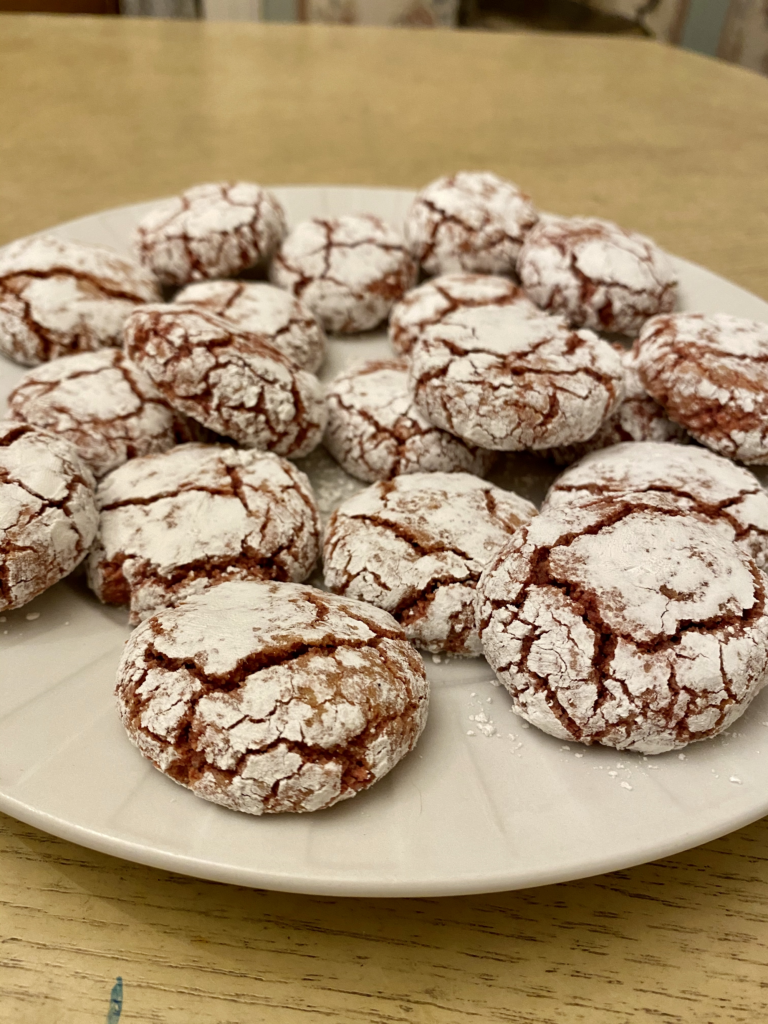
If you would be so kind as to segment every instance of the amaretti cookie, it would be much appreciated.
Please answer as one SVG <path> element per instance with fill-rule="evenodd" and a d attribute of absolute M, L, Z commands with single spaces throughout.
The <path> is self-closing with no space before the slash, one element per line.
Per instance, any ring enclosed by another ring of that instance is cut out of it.
<path fill-rule="evenodd" d="M 426 281 L 406 294 L 402 300 L 394 306 L 389 319 L 389 338 L 396 352 L 403 354 L 409 353 L 413 345 L 426 328 L 440 322 L 445 316 L 458 310 L 480 306 L 503 306 L 520 303 L 532 309 L 533 305 L 521 288 L 508 278 L 490 274 L 472 274 L 464 272 L 443 275 Z"/>
<path fill-rule="evenodd" d="M 459 271 L 490 274 L 512 274 L 524 239 L 539 217 L 530 200 L 517 186 L 493 173 L 464 171 L 435 180 L 418 193 L 406 218 L 404 232 L 410 250 L 427 274 L 436 275 Z"/>
<path fill-rule="evenodd" d="M 427 719 L 429 689 L 421 660 L 390 615 L 357 601 L 345 600 L 302 585 L 230 581 L 146 620 L 129 638 L 117 674 L 116 696 L 120 715 L 131 741 L 159 770 L 200 797 L 232 809 L 251 814 L 318 811 L 356 795 L 386 775 L 415 746 Z"/>
<path fill-rule="evenodd" d="M 0 612 L 17 608 L 27 603 L 71 572 L 85 556 L 94 538 L 98 517 L 95 504 L 93 477 L 69 442 L 26 424 L 6 420 L 0 422 Z"/>
<path fill-rule="evenodd" d="M 384 480 L 406 473 L 463 470 L 480 476 L 489 471 L 495 458 L 494 453 L 466 443 L 451 434 L 432 425 L 415 405 L 408 387 L 408 365 L 405 359 L 364 362 L 337 376 L 327 387 L 328 421 L 324 438 L 325 446 L 344 469 L 353 476 L 366 481 Z"/>
<path fill-rule="evenodd" d="M 271 453 L 189 443 L 163 454 L 135 459 L 106 476 L 98 487 L 99 529 L 87 564 L 89 583 L 102 602 L 130 605 L 132 623 L 139 621 L 158 608 L 176 604 L 186 596 L 222 579 L 241 578 L 300 582 L 310 574 L 319 552 L 319 517 L 308 478 L 287 461 Z"/>
<path fill-rule="evenodd" d="M 525 290 L 542 309 L 565 315 L 572 325 L 634 336 L 649 317 L 673 310 L 676 301 L 677 276 L 669 257 L 649 239 L 635 232 L 627 231 L 610 222 L 590 217 L 563 218 L 547 214 L 528 235 L 518 258 L 517 270 Z"/>
<path fill-rule="evenodd" d="M 271 266 L 270 273 L 271 280 L 305 302 L 326 330 L 337 333 L 355 333 L 373 329 L 386 319 L 392 307 L 416 281 L 417 268 L 399 232 L 371 213 L 327 218 L 316 218 L 299 223 L 285 239 Z"/>
<path fill-rule="evenodd" d="M 424 332 L 411 351 L 410 385 L 417 405 L 432 423 L 475 445 L 494 450 L 534 450 L 573 444 L 589 439 L 616 410 L 623 397 L 623 374 L 620 357 L 611 346 L 588 330 L 572 331 L 561 318 L 533 312 L 517 304 L 504 307 L 479 307 L 457 311 Z"/>
<path fill-rule="evenodd" d="M 298 367 L 258 335 L 239 330 L 221 318 L 207 312 L 173 304 L 155 305 L 134 313 L 125 326 L 126 353 L 147 373 L 169 404 L 215 432 L 243 444 L 295 457 L 308 454 L 321 440 L 327 418 L 323 390 L 317 378 Z"/>
<path fill-rule="evenodd" d="M 313 373 L 317 371 L 324 358 L 326 343 L 324 331 L 308 307 L 288 292 L 265 282 L 231 281 L 218 280 L 191 284 L 181 289 L 174 298 L 175 302 L 195 306 L 222 317 L 240 329 L 258 334 L 300 367 Z"/>
<path fill-rule="evenodd" d="M 103 349 L 96 352 L 66 356 L 45 364 L 26 373 L 8 397 L 10 416 L 70 440 L 97 479 L 133 457 L 165 451 L 181 440 L 192 440 L 186 417 L 172 410 L 147 375 L 119 349 Z"/>
<path fill-rule="evenodd" d="M 766 577 L 751 558 L 707 519 L 674 506 L 647 508 L 629 496 L 623 502 L 595 500 L 588 505 L 546 509 L 513 537 L 506 549 L 490 564 L 478 583 L 478 617 L 484 654 L 513 699 L 514 710 L 532 724 L 561 739 L 656 754 L 716 735 L 735 722 L 768 679 L 768 615 L 766 611 Z"/>
<path fill-rule="evenodd" d="M 271 192 L 253 182 L 199 184 L 157 205 L 138 223 L 133 242 L 137 258 L 165 285 L 182 285 L 189 282 L 237 275 L 269 260 L 285 234 L 286 224 L 283 208 Z"/>
<path fill-rule="evenodd" d="M 482 570 L 523 524 L 536 515 L 535 506 L 512 492 L 502 490 L 467 473 L 419 473 L 376 484 L 343 502 L 329 520 L 323 548 L 325 584 L 334 592 L 366 601 L 391 613 L 416 645 L 428 651 L 472 656 L 482 653 L 475 618 L 475 586 Z"/>
<path fill-rule="evenodd" d="M 664 407 L 668 416 L 706 446 L 730 458 L 753 464 L 768 464 L 768 324 L 721 314 L 681 313 L 656 317 L 647 323 L 635 343 L 636 367 L 644 388 Z"/>
<path fill-rule="evenodd" d="M 710 519 L 724 528 L 727 536 L 742 546 L 761 568 L 768 567 L 768 495 L 753 474 L 746 469 L 708 450 L 694 446 L 672 446 L 662 443 L 619 444 L 588 455 L 561 475 L 553 484 L 546 498 L 545 507 L 551 508 L 590 503 L 596 499 L 614 498 L 620 501 L 630 500 L 643 505 L 672 504 Z"/>
<path fill-rule="evenodd" d="M 19 240 L 0 251 L 0 352 L 19 363 L 30 366 L 71 353 L 90 351 L 106 346 L 121 346 L 124 320 L 140 304 L 158 301 L 160 296 L 155 279 L 134 261 L 108 249 L 80 244 L 44 235 Z"/>

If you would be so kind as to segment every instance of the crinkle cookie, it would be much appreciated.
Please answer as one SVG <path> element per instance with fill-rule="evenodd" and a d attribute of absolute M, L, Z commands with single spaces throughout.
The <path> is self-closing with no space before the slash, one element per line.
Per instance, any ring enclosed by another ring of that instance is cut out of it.
<path fill-rule="evenodd" d="M 89 583 L 103 603 L 130 604 L 131 622 L 138 622 L 159 608 L 173 604 L 221 579 L 242 578 L 300 582 L 310 574 L 319 552 L 320 530 L 316 503 L 307 477 L 287 461 L 271 453 L 189 443 L 162 454 L 131 460 L 105 478 L 98 487 L 99 529 L 87 566 Z"/>
<path fill-rule="evenodd" d="M 690 439 L 684 428 L 669 419 L 660 405 L 644 389 L 636 370 L 634 352 L 630 350 L 620 352 L 624 375 L 624 398 L 616 411 L 589 440 L 580 444 L 547 450 L 541 454 L 551 458 L 559 465 L 567 465 L 591 452 L 624 442 L 675 442 L 684 443 Z"/>
<path fill-rule="evenodd" d="M 366 601 L 391 613 L 414 644 L 428 651 L 470 656 L 481 654 L 474 609 L 475 587 L 482 570 L 523 524 L 536 515 L 536 506 L 515 494 L 465 473 L 419 473 L 376 484 L 343 502 L 329 520 L 323 548 L 325 584 L 336 593 Z"/>
<path fill-rule="evenodd" d="M 252 182 L 200 184 L 157 205 L 138 224 L 134 237 L 134 249 L 139 260 L 165 285 L 181 285 L 193 281 L 234 276 L 269 260 L 287 230 L 283 207 L 271 192 Z"/>
<path fill-rule="evenodd" d="M 174 301 L 206 310 L 232 323 L 241 330 L 258 334 L 302 369 L 315 373 L 323 362 L 326 346 L 326 338 L 322 328 L 306 305 L 284 290 L 263 282 L 229 281 L 211 281 L 188 285 L 176 294 Z"/>
<path fill-rule="evenodd" d="M 508 278 L 491 275 L 463 273 L 452 273 L 428 280 L 406 294 L 402 300 L 393 307 L 389 322 L 389 338 L 395 350 L 401 354 L 407 354 L 426 328 L 438 323 L 447 315 L 461 309 L 482 306 L 505 306 L 519 303 L 530 309 L 535 308 L 521 288 Z"/>
<path fill-rule="evenodd" d="M 190 440 L 190 432 L 183 416 L 170 408 L 147 375 L 118 349 L 103 349 L 96 352 L 73 355 L 54 360 L 26 373 L 8 397 L 10 414 L 15 418 L 64 437 L 72 443 L 96 477 L 100 477 L 131 458 L 164 451 L 176 444 L 178 440 Z"/>
<path fill-rule="evenodd" d="M 495 459 L 494 453 L 465 443 L 451 434 L 432 425 L 415 405 L 408 387 L 408 364 L 405 360 L 365 361 L 334 378 L 327 388 L 328 422 L 324 439 L 325 446 L 346 472 L 364 481 L 385 480 L 406 473 L 462 470 L 480 475 L 489 471 Z"/>
<path fill-rule="evenodd" d="M 69 442 L 26 424 L 5 420 L 0 423 L 0 612 L 17 608 L 27 603 L 71 572 L 84 557 L 94 538 L 98 517 L 95 504 L 93 477 Z"/>
<path fill-rule="evenodd" d="M 572 331 L 562 319 L 514 305 L 503 307 L 481 307 L 457 311 L 423 333 L 411 352 L 410 384 L 417 405 L 431 422 L 470 443 L 494 450 L 534 450 L 573 444 L 589 439 L 616 410 L 623 397 L 623 374 L 620 357 L 611 346 L 588 330 Z"/>
<path fill-rule="evenodd" d="M 596 499 L 616 498 L 621 501 L 628 500 L 650 507 L 658 503 L 678 507 L 710 519 L 723 527 L 728 538 L 741 545 L 762 569 L 768 567 L 768 495 L 751 472 L 712 452 L 698 447 L 641 442 L 619 444 L 591 454 L 566 471 L 555 481 L 546 498 L 545 507 L 553 508 L 590 503 Z"/>
<path fill-rule="evenodd" d="M 721 314 L 684 313 L 657 317 L 647 323 L 635 344 L 636 367 L 644 388 L 663 406 L 670 418 L 681 425 L 702 444 L 730 458 L 753 464 L 768 464 L 768 324 Z"/>
<path fill-rule="evenodd" d="M 122 345 L 122 329 L 126 318 L 138 305 L 159 300 L 160 296 L 156 282 L 145 270 L 130 259 L 110 250 L 62 240 L 52 236 L 39 236 L 20 240 L 0 251 L 0 352 L 21 364 L 31 366 L 68 354 Z"/>
<path fill-rule="evenodd" d="M 439 178 L 428 185 L 417 195 L 405 221 L 405 235 L 410 251 L 428 274 L 435 275 L 459 271 L 489 274 L 514 274 L 516 261 L 525 237 L 539 217 L 529 198 L 512 183 L 490 172 L 460 172 L 454 175 Z"/>
<path fill-rule="evenodd" d="M 327 421 L 323 389 L 318 379 L 300 368 L 257 335 L 239 330 L 215 314 L 171 304 L 156 304 L 134 313 L 126 323 L 125 340 L 127 354 L 147 373 L 169 404 L 216 432 L 242 444 L 296 457 L 308 454 L 320 441 Z"/>
<path fill-rule="evenodd" d="M 223 583 L 147 620 L 130 636 L 118 670 L 116 692 L 120 716 L 132 742 L 159 770 L 200 797 L 249 814 L 317 811 L 357 795 L 387 774 L 415 746 L 427 719 L 429 689 L 421 660 L 391 616 L 360 602 L 344 600 L 303 585 L 244 582 Z"/>
<path fill-rule="evenodd" d="M 630 495 L 624 500 L 595 501 L 588 505 L 546 509 L 512 539 L 508 548 L 493 561 L 478 582 L 478 616 L 484 654 L 513 699 L 514 711 L 538 728 L 558 738 L 656 754 L 716 735 L 735 722 L 768 679 L 768 617 L 765 606 L 766 577 L 748 555 L 705 518 L 676 507 L 642 507 Z"/>
<path fill-rule="evenodd" d="M 648 317 L 673 310 L 676 301 L 677 277 L 669 257 L 645 236 L 625 230 L 610 222 L 586 217 L 565 218 L 546 215 L 528 235 L 519 256 L 517 270 L 525 290 L 540 307 L 551 312 L 565 315 L 572 325 L 635 336 Z"/>
<path fill-rule="evenodd" d="M 338 333 L 355 333 L 373 329 L 387 317 L 393 305 L 415 284 L 417 269 L 399 232 L 372 214 L 359 214 L 326 219 L 316 218 L 299 223 L 284 241 L 271 266 L 270 276 L 274 283 L 301 299 L 312 311 L 326 330 Z"/>

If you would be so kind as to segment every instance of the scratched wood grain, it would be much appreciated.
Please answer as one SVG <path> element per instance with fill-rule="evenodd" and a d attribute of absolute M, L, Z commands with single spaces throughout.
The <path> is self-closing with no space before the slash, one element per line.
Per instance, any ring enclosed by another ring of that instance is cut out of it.
<path fill-rule="evenodd" d="M 199 180 L 241 177 L 272 183 L 349 183 L 417 186 L 450 169 L 487 166 L 521 183 L 547 210 L 601 214 L 652 234 L 671 250 L 702 263 L 768 299 L 768 81 L 701 57 L 636 40 L 363 30 L 0 16 L 0 243 L 64 219 L 177 191 Z M 662 862 L 585 881 L 516 893 L 466 898 L 415 900 L 343 900 L 259 892 L 190 879 L 94 854 L 0 815 L 0 1023 L 5 1024 L 103 1024 L 116 978 L 123 978 L 122 1024 L 306 1024 L 509 1022 L 516 1024 L 758 1024 L 768 1016 L 768 822 Z"/>

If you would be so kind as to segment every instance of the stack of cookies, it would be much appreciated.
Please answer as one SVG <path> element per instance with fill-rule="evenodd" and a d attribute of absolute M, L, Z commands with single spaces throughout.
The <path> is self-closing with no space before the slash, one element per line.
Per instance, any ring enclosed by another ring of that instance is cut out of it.
<path fill-rule="evenodd" d="M 134 629 L 118 671 L 118 707 L 130 739 L 160 770 L 205 798 L 248 813 L 317 810 L 369 787 L 413 748 L 426 722 L 429 689 L 416 647 L 437 655 L 486 656 L 522 717 L 558 738 L 658 754 L 717 734 L 741 714 L 768 678 L 768 620 L 763 569 L 768 561 L 768 498 L 743 463 L 768 463 L 768 326 L 727 316 L 674 313 L 677 283 L 672 261 L 651 240 L 602 220 L 542 215 L 515 185 L 491 173 L 464 172 L 432 182 L 416 196 L 402 232 L 369 213 L 306 220 L 288 231 L 283 207 L 270 191 L 249 183 L 200 185 L 158 206 L 137 225 L 133 259 L 44 236 L 16 243 L 0 253 L 0 352 L 30 368 L 12 393 L 0 443 L 0 611 L 23 605 L 85 560 L 89 584 L 102 602 L 127 605 Z M 484 478 L 519 451 L 571 466 L 554 484 L 540 512 L 525 497 Z M 322 444 L 347 475 L 368 485 L 336 508 L 323 531 L 310 479 L 294 464 Z M 324 387 L 318 378 L 331 334 L 352 339 L 387 322 L 392 356 L 350 364 Z M 304 585 L 322 551 L 325 591 Z"/>

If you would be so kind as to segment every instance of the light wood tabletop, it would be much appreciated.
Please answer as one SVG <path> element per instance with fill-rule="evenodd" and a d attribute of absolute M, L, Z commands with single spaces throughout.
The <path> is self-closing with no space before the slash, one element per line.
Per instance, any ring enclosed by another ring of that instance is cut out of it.
<path fill-rule="evenodd" d="M 199 181 L 242 178 L 266 183 L 344 183 L 417 187 L 452 169 L 488 167 L 518 182 L 544 210 L 602 215 L 655 237 L 666 248 L 718 272 L 768 299 L 768 79 L 649 41 L 631 39 L 14 16 L 0 16 L 0 243 L 76 216 L 172 193 Z M 0 1021 L 16 1024 L 83 1024 L 89 1022 L 232 1024 L 243 1022 L 457 1022 L 753 1024 L 768 1019 L 768 820 L 702 847 L 645 867 L 537 890 L 458 898 L 393 900 L 320 898 L 262 892 L 196 880 L 106 857 L 0 816 Z M 118 976 L 123 979 L 122 1015 L 109 997 Z"/>

